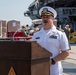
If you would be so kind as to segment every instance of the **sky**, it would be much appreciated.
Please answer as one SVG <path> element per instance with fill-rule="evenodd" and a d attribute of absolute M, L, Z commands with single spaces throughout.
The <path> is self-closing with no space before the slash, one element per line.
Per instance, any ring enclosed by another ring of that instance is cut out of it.
<path fill-rule="evenodd" d="M 5 21 L 14 20 L 19 20 L 21 24 L 22 25 L 26 25 L 27 24 L 31 25 L 32 21 L 29 17 L 25 17 L 24 14 L 24 12 L 28 10 L 28 6 L 35 0 L 0 0 L 0 20 L 7 20 Z"/>

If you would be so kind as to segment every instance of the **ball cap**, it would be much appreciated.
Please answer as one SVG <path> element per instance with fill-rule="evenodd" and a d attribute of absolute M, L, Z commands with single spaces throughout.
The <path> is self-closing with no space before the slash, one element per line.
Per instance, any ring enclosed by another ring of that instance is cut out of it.
<path fill-rule="evenodd" d="M 51 7 L 47 6 L 42 7 L 39 11 L 39 14 L 40 16 L 45 15 L 50 15 L 54 16 L 55 19 L 57 15 L 57 14 L 56 10 Z"/>

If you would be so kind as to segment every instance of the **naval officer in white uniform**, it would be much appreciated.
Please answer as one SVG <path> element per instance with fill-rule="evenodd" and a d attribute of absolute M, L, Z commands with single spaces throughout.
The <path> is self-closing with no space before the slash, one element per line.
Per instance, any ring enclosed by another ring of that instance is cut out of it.
<path fill-rule="evenodd" d="M 53 23 L 54 19 L 57 15 L 57 13 L 53 8 L 46 6 L 44 7 L 42 7 L 39 11 L 40 16 L 42 17 L 43 25 L 42 29 L 39 31 L 35 32 L 32 38 L 32 41 L 37 41 L 38 45 L 39 44 L 53 54 L 52 58 L 51 56 L 50 59 L 50 75 L 62 75 L 63 71 L 62 65 L 61 64 L 61 60 L 64 60 L 69 54 L 69 46 L 67 38 L 64 32 L 62 32 L 56 29 L 56 27 Z"/>

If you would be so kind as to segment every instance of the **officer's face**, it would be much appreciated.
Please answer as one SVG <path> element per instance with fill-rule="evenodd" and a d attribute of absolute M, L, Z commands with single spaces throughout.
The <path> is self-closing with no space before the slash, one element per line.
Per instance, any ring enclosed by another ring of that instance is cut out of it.
<path fill-rule="evenodd" d="M 53 16 L 49 15 L 44 15 L 46 16 L 42 16 L 43 23 L 48 23 L 53 21 L 54 20 Z"/>

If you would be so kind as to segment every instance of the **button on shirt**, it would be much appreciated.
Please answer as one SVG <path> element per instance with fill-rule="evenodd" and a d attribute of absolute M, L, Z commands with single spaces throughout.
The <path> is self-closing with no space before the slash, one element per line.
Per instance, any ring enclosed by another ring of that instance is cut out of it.
<path fill-rule="evenodd" d="M 61 52 L 61 50 L 64 51 L 69 49 L 69 46 L 67 38 L 64 32 L 62 32 L 58 30 L 57 30 L 55 26 L 53 26 L 50 30 L 49 29 L 47 33 L 43 28 L 39 31 L 35 33 L 34 34 L 32 38 L 32 41 L 37 41 L 38 45 L 39 44 L 47 50 L 53 54 L 52 58 L 51 56 L 50 59 L 55 57 L 59 55 Z M 50 68 L 50 75 L 62 75 L 62 68 L 60 60 L 59 63 L 58 61 L 55 65 L 51 65 Z"/>

